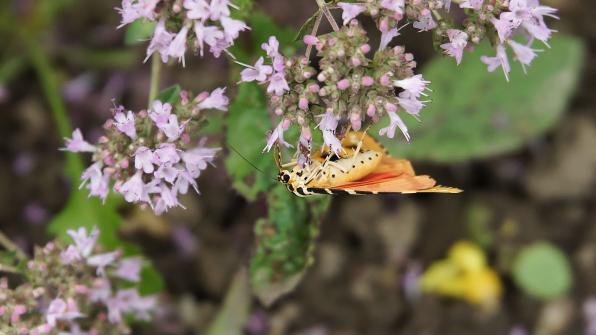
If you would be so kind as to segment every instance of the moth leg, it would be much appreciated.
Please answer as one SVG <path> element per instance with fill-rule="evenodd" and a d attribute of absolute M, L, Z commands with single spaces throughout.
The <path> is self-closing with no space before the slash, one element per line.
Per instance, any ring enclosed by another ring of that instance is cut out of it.
<path fill-rule="evenodd" d="M 297 165 L 297 161 L 295 160 L 293 160 L 289 162 L 281 165 L 281 168 L 285 168 L 292 167 Z"/>

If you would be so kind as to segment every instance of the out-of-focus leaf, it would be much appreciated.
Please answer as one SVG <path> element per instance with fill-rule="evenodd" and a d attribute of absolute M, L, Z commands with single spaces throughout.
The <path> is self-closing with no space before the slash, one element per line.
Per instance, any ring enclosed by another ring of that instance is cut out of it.
<path fill-rule="evenodd" d="M 311 33 L 314 27 L 318 17 L 320 14 L 321 16 L 320 11 L 317 11 L 314 15 L 309 18 L 302 26 L 298 32 L 294 40 L 297 42 L 302 41 L 303 37 Z"/>
<path fill-rule="evenodd" d="M 490 226 L 491 221 L 493 217 L 493 214 L 490 208 L 480 203 L 472 203 L 467 210 L 467 224 L 468 232 L 472 240 L 483 248 L 486 249 L 490 247 L 493 243 L 494 238 Z"/>
<path fill-rule="evenodd" d="M 125 45 L 135 45 L 146 42 L 151 37 L 157 23 L 150 21 L 146 20 L 138 19 L 127 26 L 124 38 Z"/>
<path fill-rule="evenodd" d="M 267 42 L 270 36 L 274 36 L 280 41 L 280 51 L 286 55 L 293 55 L 301 44 L 295 40 L 296 30 L 292 28 L 281 27 L 275 23 L 271 17 L 261 12 L 256 12 L 251 16 L 249 20 L 252 31 L 251 35 L 253 44 L 255 50 L 261 50 L 260 53 L 263 53 L 261 49 L 261 44 Z"/>
<path fill-rule="evenodd" d="M 157 95 L 156 100 L 158 100 L 162 102 L 163 103 L 168 103 L 173 104 L 177 103 L 180 98 L 180 94 L 182 90 L 180 86 L 178 85 L 174 85 L 172 86 L 167 88 L 163 90 Z"/>
<path fill-rule="evenodd" d="M 510 82 L 506 82 L 502 72 L 488 73 L 485 66 L 479 59 L 481 55 L 492 55 L 495 51 L 486 44 L 479 46 L 475 52 L 466 54 L 463 63 L 457 66 L 452 58 L 443 58 L 432 61 L 423 71 L 425 79 L 431 81 L 430 103 L 421 112 L 422 123 L 417 123 L 408 116 L 404 117 L 414 139 L 408 145 L 398 134 L 395 139 L 379 138 L 394 155 L 414 159 L 446 162 L 461 161 L 494 155 L 517 149 L 557 125 L 576 86 L 583 62 L 583 46 L 580 40 L 557 33 L 552 40 L 551 47 L 539 55 L 525 75 L 519 63 L 513 61 Z M 370 131 L 377 134 L 379 128 L 386 126 L 388 120 L 382 120 Z"/>
<path fill-rule="evenodd" d="M 256 250 L 251 262 L 251 281 L 255 295 L 266 305 L 270 305 L 282 295 L 291 291 L 297 286 L 307 268 L 314 262 L 313 255 L 315 247 L 315 241 L 319 233 L 319 224 L 322 215 L 327 209 L 330 203 L 330 197 L 318 197 L 310 199 L 299 198 L 292 194 L 282 185 L 278 185 L 268 194 L 269 214 L 268 219 L 259 220 L 255 228 L 256 244 Z"/>
<path fill-rule="evenodd" d="M 136 51 L 128 49 L 110 50 L 99 50 L 77 49 L 65 49 L 63 52 L 64 57 L 70 62 L 85 68 L 106 69 L 124 69 L 129 68 L 139 62 L 138 55 Z"/>
<path fill-rule="evenodd" d="M 236 19 L 242 20 L 246 20 L 251 15 L 253 7 L 254 7 L 254 1 L 252 0 L 234 0 L 234 4 L 237 8 L 238 9 L 232 11 L 231 16 Z"/>
<path fill-rule="evenodd" d="M 261 151 L 265 148 L 266 134 L 272 127 L 267 108 L 264 94 L 257 84 L 251 83 L 244 83 L 239 86 L 239 91 L 228 112 L 226 138 L 227 146 L 235 148 L 238 152 L 230 152 L 225 161 L 226 168 L 232 179 L 234 188 L 250 201 L 255 200 L 259 192 L 267 191 L 275 181 L 276 167 L 270 154 L 265 154 Z M 257 172 L 250 162 L 260 169 L 263 173 Z"/>
<path fill-rule="evenodd" d="M 544 299 L 553 299 L 565 294 L 570 288 L 572 281 L 572 271 L 568 260 L 563 252 L 555 246 L 547 242 L 538 242 L 524 248 L 517 257 L 513 266 L 513 277 L 517 285 L 527 293 L 536 297 Z"/>
<path fill-rule="evenodd" d="M 18 75 L 21 71 L 25 69 L 26 63 L 26 59 L 22 57 L 15 57 L 17 56 L 4 59 L 0 65 L 0 85 L 6 84 L 8 82 L 13 78 Z"/>
<path fill-rule="evenodd" d="M 209 327 L 206 333 L 208 335 L 239 335 L 244 334 L 244 329 L 249 317 L 251 301 L 251 295 L 247 272 L 242 268 L 235 276 L 227 293 L 223 304 L 215 319 Z"/>

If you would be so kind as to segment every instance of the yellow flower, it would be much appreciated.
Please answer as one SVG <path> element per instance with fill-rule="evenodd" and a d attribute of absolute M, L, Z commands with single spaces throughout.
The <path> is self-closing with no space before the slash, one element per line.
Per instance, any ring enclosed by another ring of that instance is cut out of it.
<path fill-rule="evenodd" d="M 486 266 L 486 259 L 482 249 L 476 245 L 470 242 L 466 241 L 459 241 L 450 248 L 448 256 L 448 259 L 464 271 L 478 271 Z"/>

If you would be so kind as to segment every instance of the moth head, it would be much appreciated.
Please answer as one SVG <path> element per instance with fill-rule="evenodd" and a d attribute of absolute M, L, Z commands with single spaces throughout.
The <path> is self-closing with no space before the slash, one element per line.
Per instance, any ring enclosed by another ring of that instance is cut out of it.
<path fill-rule="evenodd" d="M 288 184 L 292 178 L 291 179 L 291 174 L 289 171 L 285 170 L 281 170 L 278 175 L 278 181 L 282 182 L 284 184 Z"/>

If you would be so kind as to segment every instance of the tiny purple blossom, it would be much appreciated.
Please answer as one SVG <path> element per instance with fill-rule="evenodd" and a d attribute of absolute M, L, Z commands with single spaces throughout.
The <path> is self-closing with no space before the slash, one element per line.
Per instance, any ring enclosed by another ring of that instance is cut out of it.
<path fill-rule="evenodd" d="M 197 183 L 189 172 L 185 170 L 180 170 L 178 173 L 178 177 L 174 185 L 174 188 L 178 193 L 183 194 L 187 194 L 189 186 L 193 187 L 197 194 L 200 194 Z"/>
<path fill-rule="evenodd" d="M 542 51 L 540 50 L 532 49 L 530 46 L 521 44 L 516 42 L 510 39 L 508 42 L 512 49 L 514 53 L 515 57 L 522 65 L 524 73 L 526 73 L 526 66 L 529 66 L 533 60 L 537 57 L 537 51 Z"/>
<path fill-rule="evenodd" d="M 340 3 L 336 4 L 343 10 L 342 14 L 343 24 L 346 25 L 353 19 L 363 12 L 365 11 L 365 7 L 363 5 L 340 2 Z"/>
<path fill-rule="evenodd" d="M 290 89 L 288 84 L 283 73 L 279 72 L 273 75 L 270 80 L 270 83 L 267 89 L 268 94 L 269 93 L 273 93 L 278 96 L 282 96 L 284 93 L 284 91 L 289 91 Z"/>
<path fill-rule="evenodd" d="M 57 299 L 52 300 L 45 314 L 47 324 L 52 327 L 56 327 L 56 322 L 62 320 L 70 322 L 75 319 L 84 316 L 76 309 L 76 305 L 74 306 L 75 308 L 69 308 L 70 306 L 62 299 L 57 298 Z"/>
<path fill-rule="evenodd" d="M 155 172 L 154 174 L 156 178 L 165 180 L 166 181 L 172 184 L 173 184 L 177 177 L 178 177 L 179 171 L 178 169 L 174 167 L 170 164 L 162 164 Z"/>
<path fill-rule="evenodd" d="M 225 94 L 226 88 L 218 88 L 211 92 L 208 98 L 199 103 L 198 106 L 201 109 L 215 109 L 223 111 L 228 111 L 229 99 Z"/>
<path fill-rule="evenodd" d="M 89 191 L 89 196 L 96 196 L 101 198 L 104 202 L 109 192 L 109 175 L 102 172 L 102 165 L 100 162 L 96 162 L 84 171 L 81 176 L 82 182 L 80 188 L 84 186 L 87 183 L 86 187 Z"/>
<path fill-rule="evenodd" d="M 386 49 L 389 44 L 393 39 L 401 34 L 397 31 L 399 31 L 397 28 L 393 28 L 387 31 L 382 31 L 380 45 L 378 50 L 382 50 Z"/>
<path fill-rule="evenodd" d="M 179 124 L 179 122 L 177 117 L 174 113 L 169 116 L 168 122 L 167 124 L 160 128 L 164 133 L 165 134 L 169 141 L 174 141 L 178 139 L 181 135 L 183 131 L 186 124 L 187 123 Z"/>
<path fill-rule="evenodd" d="M 414 116 L 418 116 L 421 110 L 425 105 L 424 103 L 428 101 L 419 101 L 414 95 L 409 93 L 408 91 L 403 91 L 405 92 L 400 93 L 398 99 L 399 105 L 408 113 Z"/>
<path fill-rule="evenodd" d="M 157 215 L 160 215 L 168 211 L 169 208 L 180 207 L 184 208 L 179 202 L 177 198 L 176 189 L 171 189 L 163 183 L 159 185 L 160 191 L 159 198 L 155 206 L 154 210 Z"/>
<path fill-rule="evenodd" d="M 244 69 L 241 73 L 241 81 L 246 82 L 256 81 L 260 82 L 264 82 L 267 78 L 268 75 L 272 74 L 273 68 L 269 65 L 264 65 L 264 58 L 260 57 L 252 68 L 248 68 Z"/>
<path fill-rule="evenodd" d="M 139 16 L 147 19 L 151 21 L 155 19 L 155 9 L 157 5 L 157 3 L 161 1 L 162 0 L 138 0 L 136 4 L 135 4 L 137 12 L 138 12 Z"/>
<path fill-rule="evenodd" d="M 184 0 L 183 7 L 187 10 L 186 15 L 188 19 L 199 20 L 203 21 L 208 19 L 210 15 L 210 11 L 209 4 L 204 0 Z"/>
<path fill-rule="evenodd" d="M 481 9 L 483 4 L 484 0 L 466 0 L 460 3 L 460 8 L 465 8 L 472 9 L 478 11 Z"/>
<path fill-rule="evenodd" d="M 96 242 L 99 235 L 99 230 L 94 226 L 88 235 L 85 227 L 81 227 L 77 230 L 67 230 L 67 234 L 70 236 L 74 243 L 74 247 L 81 257 L 86 258 L 90 256 L 92 252 Z"/>
<path fill-rule="evenodd" d="M 437 27 L 436 23 L 432 17 L 431 13 L 427 10 L 423 10 L 421 15 L 419 16 L 417 21 L 413 23 L 413 27 L 417 29 L 419 29 L 419 31 L 428 31 L 433 29 Z"/>
<path fill-rule="evenodd" d="M 481 61 L 486 64 L 487 64 L 489 72 L 495 72 L 496 68 L 501 67 L 505 75 L 507 81 L 509 81 L 508 75 L 510 71 L 510 66 L 506 52 L 505 47 L 501 44 L 497 46 L 496 56 L 494 57 L 485 56 L 481 56 Z"/>
<path fill-rule="evenodd" d="M 219 148 L 205 148 L 199 147 L 187 151 L 182 153 L 182 160 L 184 161 L 186 169 L 191 176 L 196 179 L 200 176 L 201 171 L 206 169 L 208 163 L 212 163 L 215 158 L 217 151 L 219 151 Z"/>
<path fill-rule="evenodd" d="M 265 51 L 266 51 L 267 55 L 272 58 L 280 54 L 279 53 L 278 48 L 279 50 L 279 43 L 276 37 L 274 36 L 270 36 L 268 42 L 269 43 L 263 43 L 260 47 Z"/>
<path fill-rule="evenodd" d="M 131 23 L 141 17 L 137 7 L 133 4 L 133 0 L 123 0 L 122 3 L 121 8 L 115 8 L 121 16 L 121 24 L 117 27 L 118 29 L 126 25 Z"/>
<path fill-rule="evenodd" d="M 140 272 L 142 264 L 142 259 L 139 257 L 132 257 L 126 258 L 121 260 L 119 265 L 115 272 L 114 271 L 114 275 L 120 278 L 133 282 L 139 282 L 140 278 Z"/>
<path fill-rule="evenodd" d="M 154 167 L 153 163 L 154 159 L 154 155 L 152 151 L 148 148 L 143 146 L 138 148 L 135 153 L 135 168 L 138 170 L 143 170 L 144 172 L 149 174 L 154 172 Z"/>
<path fill-rule="evenodd" d="M 155 125 L 159 128 L 165 126 L 168 122 L 168 120 L 172 110 L 171 104 L 167 103 L 163 103 L 159 100 L 155 100 L 152 105 L 151 111 L 149 113 L 149 117 L 154 121 Z"/>
<path fill-rule="evenodd" d="M 182 64 L 185 68 L 185 56 L 187 41 L 188 27 L 184 26 L 178 33 L 175 37 L 170 44 L 168 48 L 168 54 L 170 57 L 177 58 L 179 63 L 180 61 Z"/>
<path fill-rule="evenodd" d="M 394 86 L 400 87 L 415 97 L 419 97 L 421 95 L 426 95 L 423 91 L 428 90 L 427 86 L 431 82 L 424 79 L 420 73 L 411 77 L 399 80 L 394 80 Z"/>
<path fill-rule="evenodd" d="M 92 256 L 87 259 L 87 264 L 93 266 L 97 267 L 97 275 L 100 276 L 105 277 L 105 268 L 110 265 L 119 257 L 120 253 L 119 251 L 113 251 L 115 252 L 110 252 L 96 255 Z"/>
<path fill-rule="evenodd" d="M 390 118 L 390 124 L 386 127 L 379 130 L 379 136 L 385 136 L 385 135 L 389 138 L 394 138 L 396 128 L 399 127 L 407 141 L 409 142 L 411 137 L 409 135 L 407 127 L 403 121 L 395 111 L 388 111 L 387 113 Z"/>
<path fill-rule="evenodd" d="M 335 136 L 335 132 L 338 124 L 338 120 L 333 113 L 329 111 L 322 115 L 321 114 L 322 118 L 320 122 L 317 126 L 321 131 L 323 135 L 324 142 L 330 149 L 334 153 L 338 154 L 343 148 L 339 139 Z"/>
<path fill-rule="evenodd" d="M 147 54 L 144 63 L 148 60 L 153 53 L 159 52 L 163 63 L 167 62 L 169 58 L 168 49 L 170 44 L 174 38 L 175 35 L 167 31 L 165 25 L 165 20 L 163 17 L 158 23 L 155 28 L 153 35 L 147 50 Z"/>
<path fill-rule="evenodd" d="M 163 143 L 153 152 L 153 160 L 154 158 L 153 164 L 160 165 L 165 163 L 174 164 L 180 161 L 180 157 L 176 148 L 176 145 L 172 143 Z"/>
<path fill-rule="evenodd" d="M 403 14 L 405 5 L 405 1 L 403 0 L 382 0 L 381 3 L 381 7 L 395 12 Z"/>
<path fill-rule="evenodd" d="M 226 39 L 231 43 L 234 39 L 238 38 L 240 32 L 251 29 L 243 21 L 237 20 L 227 17 L 222 17 L 220 21 L 221 22 Z"/>
<path fill-rule="evenodd" d="M 136 136 L 135 120 L 132 111 L 128 111 L 127 114 L 120 112 L 116 113 L 114 117 L 115 121 L 115 125 L 118 130 L 125 134 L 129 137 L 134 140 Z"/>
<path fill-rule="evenodd" d="M 455 58 L 457 64 L 460 65 L 463 55 L 464 48 L 466 47 L 468 38 L 468 34 L 463 31 L 455 29 L 448 29 L 447 33 L 450 43 L 446 43 L 439 46 L 444 49 L 444 53 L 450 56 Z"/>
<path fill-rule="evenodd" d="M 288 119 L 283 119 L 276 127 L 269 137 L 266 146 L 263 150 L 263 152 L 268 151 L 272 150 L 271 149 L 275 143 L 279 143 L 287 147 L 291 148 L 293 146 L 285 141 L 283 136 L 284 132 L 288 129 L 291 123 Z"/>
<path fill-rule="evenodd" d="M 94 152 L 96 149 L 96 147 L 90 144 L 83 139 L 82 132 L 77 127 L 72 134 L 72 138 L 65 138 L 66 146 L 63 150 L 71 152 Z"/>
<path fill-rule="evenodd" d="M 224 39 L 225 36 L 223 31 L 221 31 L 218 27 L 214 26 L 206 26 L 201 22 L 196 22 L 194 26 L 194 30 L 197 40 L 196 42 L 199 48 L 200 54 L 202 57 L 204 53 L 204 44 L 206 44 L 212 48 L 216 46 L 220 40 Z"/>
<path fill-rule="evenodd" d="M 230 4 L 229 0 L 211 0 L 210 5 L 210 19 L 216 21 L 221 19 L 221 18 L 230 16 L 230 12 L 229 8 Z"/>
<path fill-rule="evenodd" d="M 143 199 L 145 187 L 141 177 L 141 173 L 139 172 L 132 177 L 122 185 L 119 191 L 124 197 L 127 202 L 131 203 L 135 202 L 149 200 L 147 199 Z"/>
<path fill-rule="evenodd" d="M 93 285 L 88 294 L 88 296 L 91 302 L 100 302 L 105 303 L 111 296 L 112 292 L 109 280 L 105 278 L 98 278 L 94 281 Z"/>

